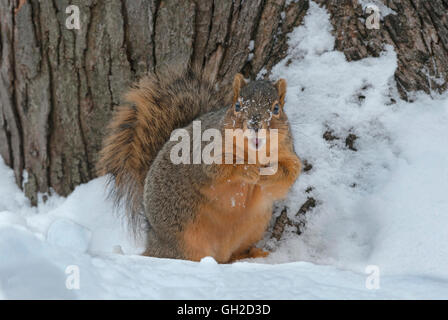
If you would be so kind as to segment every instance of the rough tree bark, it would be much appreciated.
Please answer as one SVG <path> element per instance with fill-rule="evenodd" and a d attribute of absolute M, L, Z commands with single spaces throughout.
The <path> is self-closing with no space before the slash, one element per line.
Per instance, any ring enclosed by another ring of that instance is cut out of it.
<path fill-rule="evenodd" d="M 407 100 L 412 100 L 412 92 L 419 90 L 429 93 L 432 91 L 441 92 L 447 89 L 448 85 L 448 0 L 396 0 L 372 1 L 372 3 L 383 3 L 396 13 L 386 15 L 381 22 L 379 29 L 368 29 L 365 22 L 368 15 L 356 0 L 317 0 L 321 4 L 325 5 L 330 13 L 336 39 L 335 48 L 343 52 L 349 61 L 356 60 L 370 56 L 378 56 L 384 49 L 385 44 L 392 45 L 397 54 L 398 62 L 398 67 L 395 74 L 398 89 L 401 97 Z"/>
<path fill-rule="evenodd" d="M 189 62 L 212 74 L 224 88 L 236 72 L 242 71 L 247 77 L 254 78 L 264 67 L 268 72 L 272 66 L 286 55 L 288 33 L 301 24 L 309 6 L 308 0 L 114 0 L 34 0 L 20 1 L 21 5 L 15 0 L 0 0 L 0 152 L 6 163 L 14 169 L 17 183 L 22 186 L 34 205 L 37 201 L 37 192 L 48 193 L 52 190 L 66 196 L 78 185 L 95 177 L 94 167 L 105 127 L 115 106 L 119 105 L 122 92 L 137 78 L 173 60 Z M 412 90 L 443 90 L 447 88 L 448 72 L 448 0 L 392 0 L 385 3 L 397 13 L 385 17 L 379 30 L 367 30 L 363 21 L 367 16 L 356 0 L 318 0 L 330 13 L 336 39 L 335 48 L 344 52 L 348 60 L 356 60 L 370 55 L 377 56 L 383 49 L 384 44 L 392 44 L 397 52 L 399 63 L 396 78 L 401 96 L 407 99 Z M 68 15 L 65 10 L 72 3 L 80 8 L 81 26 L 80 30 L 68 30 L 65 25 Z"/>

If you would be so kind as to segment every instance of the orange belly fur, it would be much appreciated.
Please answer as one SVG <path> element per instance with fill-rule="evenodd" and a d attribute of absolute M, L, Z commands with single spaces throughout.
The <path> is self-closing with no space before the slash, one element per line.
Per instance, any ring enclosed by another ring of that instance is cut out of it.
<path fill-rule="evenodd" d="M 219 263 L 228 262 L 233 256 L 245 251 L 262 238 L 272 215 L 272 207 L 274 199 L 266 194 L 261 186 L 242 182 L 234 182 L 230 179 L 217 185 L 213 185 L 201 190 L 203 194 L 209 201 L 201 206 L 195 220 L 183 232 L 186 258 L 197 261 L 206 256 L 213 256 Z"/>

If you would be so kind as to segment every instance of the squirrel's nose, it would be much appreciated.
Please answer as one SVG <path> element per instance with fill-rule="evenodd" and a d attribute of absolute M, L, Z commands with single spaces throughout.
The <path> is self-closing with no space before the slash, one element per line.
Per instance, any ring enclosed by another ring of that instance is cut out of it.
<path fill-rule="evenodd" d="M 259 129 L 258 126 L 255 126 L 254 125 L 246 127 L 254 134 L 258 134 Z"/>
<path fill-rule="evenodd" d="M 255 130 L 253 131 L 258 132 L 260 128 L 260 125 L 257 120 L 253 120 L 255 121 L 251 121 L 250 125 L 248 125 L 248 128 L 251 130 Z"/>

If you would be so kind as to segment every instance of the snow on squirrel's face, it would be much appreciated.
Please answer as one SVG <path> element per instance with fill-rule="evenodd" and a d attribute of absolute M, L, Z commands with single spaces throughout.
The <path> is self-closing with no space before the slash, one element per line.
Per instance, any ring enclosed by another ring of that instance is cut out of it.
<path fill-rule="evenodd" d="M 249 147 L 258 150 L 268 143 L 270 129 L 277 129 L 280 142 L 284 138 L 288 136 L 289 131 L 288 120 L 285 113 L 283 112 L 284 98 L 286 91 L 286 81 L 282 79 L 274 84 L 269 81 L 261 80 L 247 83 L 242 79 L 238 84 L 234 84 L 234 101 L 228 111 L 228 115 L 232 120 L 227 122 L 227 127 L 234 129 L 241 129 L 245 132 L 249 131 L 248 138 Z"/>

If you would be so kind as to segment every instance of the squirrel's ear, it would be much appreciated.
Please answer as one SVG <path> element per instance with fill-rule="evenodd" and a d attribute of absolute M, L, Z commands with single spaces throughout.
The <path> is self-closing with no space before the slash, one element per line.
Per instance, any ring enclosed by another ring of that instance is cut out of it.
<path fill-rule="evenodd" d="M 286 92 L 287 83 L 285 79 L 281 78 L 275 83 L 275 87 L 277 88 L 279 99 L 279 101 L 282 106 L 284 105 Z"/>
<path fill-rule="evenodd" d="M 242 74 L 238 73 L 237 73 L 234 78 L 233 85 L 233 91 L 234 95 L 233 100 L 234 104 L 236 102 L 239 96 L 240 90 L 246 83 Z"/>

